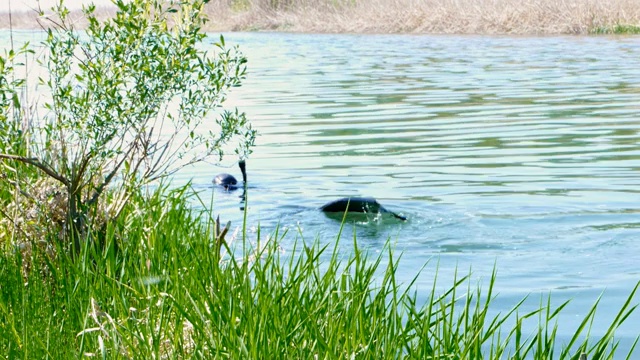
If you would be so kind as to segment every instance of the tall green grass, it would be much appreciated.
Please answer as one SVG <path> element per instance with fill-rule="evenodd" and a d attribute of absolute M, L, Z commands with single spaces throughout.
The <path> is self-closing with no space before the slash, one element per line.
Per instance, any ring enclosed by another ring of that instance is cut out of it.
<path fill-rule="evenodd" d="M 396 278 L 399 258 L 388 245 L 382 255 L 372 256 L 358 247 L 356 239 L 339 235 L 334 239 L 318 239 L 309 244 L 300 238 L 293 249 L 284 254 L 278 245 L 283 238 L 296 235 L 276 231 L 266 237 L 261 233 L 247 235 L 243 226 L 235 240 L 228 233 L 225 242 L 215 241 L 220 237 L 211 211 L 195 211 L 191 205 L 193 193 L 188 187 L 172 190 L 162 186 L 151 194 L 140 194 L 130 201 L 120 221 L 108 225 L 99 236 L 104 239 L 102 247 L 85 245 L 78 258 L 69 258 L 60 250 L 53 259 L 35 247 L 29 258 L 23 258 L 20 251 L 7 251 L 0 256 L 0 352 L 11 359 L 78 358 L 89 355 L 107 359 L 197 358 L 267 359 L 271 358 L 364 359 L 524 359 L 576 359 L 585 352 L 591 360 L 632 355 L 617 353 L 613 333 L 637 306 L 632 303 L 637 285 L 602 338 L 589 337 L 595 304 L 568 343 L 560 343 L 556 334 L 556 321 L 566 303 L 554 308 L 549 300 L 536 311 L 524 313 L 519 302 L 509 311 L 493 316 L 489 310 L 494 299 L 495 273 L 486 285 L 472 285 L 469 275 L 456 276 L 445 290 L 434 284 L 422 304 L 412 283 L 402 285 Z M 345 256 L 338 251 L 337 241 L 354 241 L 354 252 Z M 429 266 L 422 271 L 437 271 Z"/>
<path fill-rule="evenodd" d="M 603 35 L 601 34 L 610 35 L 614 34 L 617 35 L 633 35 L 640 34 L 640 26 L 636 25 L 628 24 L 615 24 L 608 26 L 600 26 L 593 29 L 589 32 L 592 34 Z"/>

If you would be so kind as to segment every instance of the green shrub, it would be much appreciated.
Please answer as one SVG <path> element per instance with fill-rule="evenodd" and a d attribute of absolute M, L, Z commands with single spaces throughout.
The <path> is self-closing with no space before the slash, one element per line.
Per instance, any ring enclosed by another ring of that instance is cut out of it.
<path fill-rule="evenodd" d="M 9 199 L 18 211 L 25 198 L 48 196 L 38 193 L 41 176 L 60 184 L 65 200 L 63 211 L 67 216 L 58 225 L 65 235 L 62 239 L 68 248 L 71 242 L 76 253 L 93 231 L 103 228 L 106 223 L 97 221 L 107 208 L 111 219 L 117 217 L 133 191 L 179 169 L 215 156 L 222 157 L 224 144 L 237 139 L 236 152 L 242 157 L 247 155 L 256 135 L 243 113 L 236 111 L 221 111 L 220 107 L 229 89 L 240 85 L 245 75 L 246 58 L 234 48 L 228 49 L 222 36 L 215 45 L 215 51 L 209 53 L 201 48 L 206 35 L 200 30 L 207 20 L 202 10 L 206 1 L 113 0 L 119 11 L 112 19 L 98 22 L 92 5 L 83 10 L 89 24 L 84 32 L 77 31 L 62 2 L 54 10 L 60 20 L 50 21 L 44 45 L 46 57 L 38 63 L 48 75 L 40 80 L 39 91 L 45 99 L 43 106 L 26 111 L 15 91 L 25 80 L 7 81 L 18 75 L 13 71 L 15 55 L 11 53 L 0 61 L 0 101 L 4 142 L 11 145 L 0 149 L 1 154 L 4 191 L 15 194 Z M 21 223 L 13 219 L 27 217 L 23 212 L 4 215 L 15 228 Z M 207 134 L 199 130 L 214 114 L 217 118 Z M 115 195 L 113 204 L 100 204 L 109 188 Z M 31 168 L 27 173 L 15 168 L 16 161 Z"/>

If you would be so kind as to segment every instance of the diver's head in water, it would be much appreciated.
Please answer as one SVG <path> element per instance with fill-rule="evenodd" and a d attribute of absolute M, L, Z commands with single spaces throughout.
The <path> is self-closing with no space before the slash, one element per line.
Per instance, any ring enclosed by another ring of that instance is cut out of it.
<path fill-rule="evenodd" d="M 232 175 L 226 173 L 222 173 L 217 175 L 214 179 L 214 184 L 223 187 L 225 190 L 230 191 L 238 189 L 238 182 L 236 178 Z M 246 186 L 247 181 L 246 170 L 246 164 L 245 160 L 241 160 L 238 164 L 240 168 L 242 174 L 243 182 L 243 186 L 247 187 Z"/>

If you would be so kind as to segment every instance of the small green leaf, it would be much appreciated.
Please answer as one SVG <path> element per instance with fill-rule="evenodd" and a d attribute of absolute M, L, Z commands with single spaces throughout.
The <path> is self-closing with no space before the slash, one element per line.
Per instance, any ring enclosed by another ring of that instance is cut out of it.
<path fill-rule="evenodd" d="M 18 97 L 17 94 L 14 93 L 12 99 L 14 108 L 19 109 L 20 107 L 20 102 Z"/>

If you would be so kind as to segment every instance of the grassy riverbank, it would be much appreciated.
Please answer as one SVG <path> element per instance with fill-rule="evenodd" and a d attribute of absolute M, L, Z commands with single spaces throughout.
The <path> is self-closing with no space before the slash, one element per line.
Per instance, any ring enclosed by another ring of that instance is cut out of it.
<path fill-rule="evenodd" d="M 352 241 L 357 244 L 357 239 L 339 235 L 310 244 L 298 240 L 296 248 L 283 254 L 277 243 L 284 237 L 296 234 L 246 234 L 244 223 L 235 235 L 227 234 L 226 241 L 234 251 L 217 241 L 211 212 L 193 210 L 187 199 L 193 195 L 188 188 L 173 190 L 162 188 L 148 195 L 137 194 L 129 203 L 119 221 L 108 224 L 103 234 L 104 247 L 86 247 L 74 258 L 34 245 L 31 251 L 19 251 L 8 245 L 6 236 L 0 260 L 0 282 L 3 288 L 0 303 L 0 352 L 11 358 L 80 358 L 84 356 L 98 356 L 104 358 L 263 358 L 351 358 L 366 359 L 429 358 L 500 359 L 504 358 L 575 359 L 585 351 L 591 359 L 600 359 L 616 352 L 613 332 L 634 308 L 631 294 L 603 338 L 589 338 L 589 325 L 596 309 L 591 309 L 569 344 L 556 341 L 556 321 L 564 305 L 554 308 L 543 302 L 538 312 L 524 313 L 517 305 L 494 318 L 488 314 L 493 300 L 494 277 L 480 287 L 470 285 L 468 277 L 453 278 L 449 290 L 434 289 L 421 297 L 430 299 L 424 304 L 419 303 L 412 285 L 397 283 L 395 277 L 398 258 L 388 246 L 381 256 L 371 256 L 357 249 L 351 255 L 338 254 L 333 245 L 336 241 Z M 435 272 L 436 267 L 428 266 L 424 271 Z"/>
<path fill-rule="evenodd" d="M 212 0 L 206 7 L 210 20 L 207 31 L 278 31 L 334 33 L 404 33 L 471 34 L 640 34 L 640 7 L 635 0 L 568 0 L 564 1 L 546 0 L 480 0 L 474 1 L 444 0 L 237 0 Z M 36 14 L 32 12 L 13 13 L 13 27 L 37 27 Z M 0 14 L 0 24 L 9 24 L 8 14 Z M 106 0 L 95 0 L 98 5 L 109 5 Z M 111 12 L 106 8 L 101 16 L 108 17 Z"/>
<path fill-rule="evenodd" d="M 26 48 L 8 51 L 0 60 L 0 165 L 0 353 L 9 359 L 60 359 L 94 357 L 106 359 L 222 358 L 245 359 L 298 358 L 418 359 L 441 358 L 477 359 L 484 358 L 578 359 L 583 353 L 591 359 L 630 356 L 635 346 L 620 352 L 613 334 L 635 309 L 637 285 L 606 328 L 590 329 L 596 310 L 595 304 L 567 342 L 558 340 L 556 324 L 566 304 L 554 307 L 544 300 L 536 311 L 522 310 L 523 301 L 493 317 L 495 274 L 481 285 L 472 285 L 468 276 L 452 278 L 448 288 L 439 283 L 427 291 L 396 282 L 399 258 L 388 245 L 376 257 L 358 249 L 358 239 L 340 234 L 308 244 L 299 239 L 283 253 L 279 245 L 297 234 L 246 232 L 253 224 L 237 224 L 237 232 L 214 221 L 213 203 L 201 200 L 200 211 L 192 206 L 197 196 L 190 187 L 174 188 L 157 184 L 185 158 L 195 165 L 201 157 L 189 160 L 192 153 L 216 154 L 216 145 L 237 139 L 236 153 L 248 155 L 255 136 L 243 113 L 227 111 L 215 122 L 222 128 L 205 139 L 194 134 L 209 108 L 220 107 L 226 88 L 238 86 L 244 77 L 246 59 L 219 40 L 217 56 L 206 56 L 201 50 L 202 1 L 183 2 L 165 13 L 163 0 L 124 3 L 116 19 L 102 24 L 93 17 L 86 33 L 72 31 L 76 23 L 63 12 L 44 43 L 49 56 L 22 62 L 31 52 Z M 49 117 L 38 118 L 40 103 L 26 104 L 26 80 L 18 76 L 33 62 L 48 70 L 38 87 Z M 353 241 L 354 251 L 339 254 L 336 243 Z M 165 124 L 181 130 L 164 135 Z M 170 112 L 176 99 L 181 99 L 178 113 Z M 181 14 L 180 23 L 171 14 Z"/>

